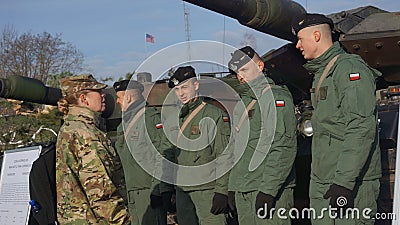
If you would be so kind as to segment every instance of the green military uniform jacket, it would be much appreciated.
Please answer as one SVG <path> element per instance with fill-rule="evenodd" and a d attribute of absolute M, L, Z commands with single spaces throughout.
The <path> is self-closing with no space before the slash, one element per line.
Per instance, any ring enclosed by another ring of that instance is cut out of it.
<path fill-rule="evenodd" d="M 143 100 L 129 106 L 128 110 L 123 115 L 123 122 L 117 127 L 118 135 L 117 140 L 115 145 L 122 162 L 125 176 L 126 187 L 128 194 L 128 201 L 130 191 L 146 189 L 152 189 L 152 193 L 156 195 L 160 195 L 159 187 L 157 185 L 159 184 L 159 180 L 154 177 L 157 169 L 161 170 L 157 156 L 156 151 L 161 153 L 170 147 L 169 142 L 163 134 L 161 119 L 160 114 L 154 107 L 146 107 L 146 102 Z M 131 127 L 130 124 L 134 116 L 145 107 L 145 112 Z M 126 138 L 126 142 L 125 139 L 125 132 L 128 132 Z M 143 165 L 147 166 L 144 168 L 141 166 Z M 129 131 L 124 130 L 130 128 Z"/>
<path fill-rule="evenodd" d="M 296 122 L 294 114 L 294 108 L 292 96 L 286 87 L 275 85 L 271 79 L 262 75 L 246 84 L 249 89 L 241 95 L 244 106 L 239 102 L 234 109 L 233 120 L 233 125 L 237 131 L 238 122 L 242 116 L 245 109 L 254 98 L 258 100 L 248 112 L 248 116 L 244 123 L 240 127 L 239 131 L 235 133 L 234 140 L 235 165 L 230 174 L 229 183 L 229 190 L 234 191 L 243 192 L 258 191 L 275 196 L 286 187 L 294 187 L 295 177 L 293 164 L 295 159 L 297 143 L 296 138 Z M 252 168 L 254 165 L 250 163 L 252 160 L 259 161 L 258 167 Z M 270 89 L 264 89 L 270 85 Z M 249 90 L 251 86 L 253 91 Z"/>
<path fill-rule="evenodd" d="M 214 177 L 211 182 L 199 185 L 194 185 L 178 186 L 184 191 L 207 190 L 212 188 L 216 192 L 227 195 L 228 189 L 228 175 L 232 157 L 225 149 L 229 141 L 230 131 L 229 121 L 222 110 L 213 105 L 206 103 L 205 105 L 188 124 L 183 132 L 177 143 L 188 147 L 191 151 L 184 150 L 177 147 L 171 152 L 167 152 L 166 157 L 171 161 L 176 161 L 178 165 L 189 166 L 193 168 L 213 162 L 213 172 L 210 174 L 191 174 L 194 176 L 203 176 L 198 180 L 202 180 L 205 176 Z M 198 97 L 194 102 L 184 105 L 179 116 L 179 125 L 166 126 L 167 132 L 177 134 L 180 128 L 184 122 L 195 109 L 203 102 L 203 98 Z M 188 141 L 192 141 L 199 138 L 203 133 L 203 139 L 189 143 Z M 176 140 L 178 140 L 177 135 L 171 135 Z M 185 136 L 189 140 L 185 142 Z M 192 151 L 196 149 L 198 151 Z M 225 174 L 221 176 L 218 175 Z M 179 176 L 178 183 L 179 185 Z"/>
<path fill-rule="evenodd" d="M 64 118 L 64 123 L 59 132 L 56 147 L 56 174 L 57 196 L 57 218 L 60 224 L 130 224 L 128 210 L 124 205 L 123 200 L 117 189 L 116 182 L 112 181 L 115 174 L 121 166 L 116 164 L 118 156 L 104 132 L 97 128 L 100 114 L 93 111 L 85 107 L 73 106 L 69 106 L 69 112 Z"/>
<path fill-rule="evenodd" d="M 310 72 L 314 74 L 313 88 L 314 92 L 323 71 L 330 60 L 337 55 L 340 55 L 324 80 L 319 91 L 318 104 L 316 104 L 315 93 L 311 94 L 314 109 L 312 119 L 314 133 L 312 147 L 312 159 L 311 178 L 315 181 L 321 183 L 334 183 L 352 190 L 357 181 L 377 179 L 381 176 L 381 166 L 377 127 L 377 112 L 375 96 L 375 80 L 381 73 L 369 67 L 365 63 L 358 55 L 346 54 L 336 41 L 323 55 L 306 63 L 304 67 Z"/>

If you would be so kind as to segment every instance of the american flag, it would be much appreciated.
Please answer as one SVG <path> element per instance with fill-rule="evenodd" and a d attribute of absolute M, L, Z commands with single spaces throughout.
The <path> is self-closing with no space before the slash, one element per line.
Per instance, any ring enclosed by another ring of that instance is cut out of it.
<path fill-rule="evenodd" d="M 154 43 L 154 36 L 146 33 L 146 39 L 145 37 L 146 42 Z"/>

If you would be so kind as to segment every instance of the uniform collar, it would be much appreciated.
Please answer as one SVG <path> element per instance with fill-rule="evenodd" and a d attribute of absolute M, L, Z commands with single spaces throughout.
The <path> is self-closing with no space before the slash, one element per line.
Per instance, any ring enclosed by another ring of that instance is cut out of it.
<path fill-rule="evenodd" d="M 320 56 L 314 59 L 308 61 L 303 67 L 313 74 L 317 74 L 319 71 L 323 71 L 324 69 L 331 59 L 340 54 L 345 53 L 345 52 L 341 47 L 339 43 L 340 42 L 334 42 L 332 46 Z"/>
<path fill-rule="evenodd" d="M 254 99 L 258 99 L 257 95 L 258 96 L 261 96 L 264 89 L 269 85 L 271 85 L 271 86 L 275 84 L 273 80 L 264 74 L 257 77 L 257 78 L 243 85 L 247 85 L 248 91 L 245 92 L 245 96 L 246 95 Z"/>
<path fill-rule="evenodd" d="M 184 104 L 181 109 L 180 116 L 180 118 L 182 118 L 184 117 L 200 105 L 203 101 L 203 97 L 197 97 L 196 100 L 190 103 Z"/>
<path fill-rule="evenodd" d="M 68 114 L 64 116 L 64 121 L 80 121 L 87 124 L 92 124 L 97 127 L 98 125 L 99 127 L 99 120 L 101 113 L 97 112 L 95 112 L 92 110 L 84 106 L 70 105 Z"/>
<path fill-rule="evenodd" d="M 144 98 L 141 98 L 129 106 L 125 112 L 123 112 L 123 116 L 124 122 L 126 122 L 130 120 L 136 113 L 146 105 L 146 100 L 145 102 Z"/>

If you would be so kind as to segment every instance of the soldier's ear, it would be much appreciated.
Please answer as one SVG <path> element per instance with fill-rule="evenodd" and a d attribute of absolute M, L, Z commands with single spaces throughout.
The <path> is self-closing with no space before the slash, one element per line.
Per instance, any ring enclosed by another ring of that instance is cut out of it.
<path fill-rule="evenodd" d="M 321 38 L 321 31 L 317 30 L 316 29 L 313 33 L 314 40 L 315 42 L 319 42 Z"/>
<path fill-rule="evenodd" d="M 261 60 L 259 60 L 258 64 L 257 62 L 258 68 L 258 69 L 261 73 L 263 71 L 264 67 L 264 62 Z"/>
<path fill-rule="evenodd" d="M 80 103 L 82 103 L 84 105 L 88 104 L 87 103 L 86 99 L 86 95 L 82 93 L 83 94 L 79 94 L 79 99 L 78 99 Z"/>
<path fill-rule="evenodd" d="M 196 82 L 195 80 L 193 84 L 195 87 L 196 92 L 199 88 L 199 83 L 197 79 Z"/>
<path fill-rule="evenodd" d="M 127 103 L 131 103 L 132 101 L 132 97 L 131 93 L 125 93 L 124 96 L 125 100 Z"/>

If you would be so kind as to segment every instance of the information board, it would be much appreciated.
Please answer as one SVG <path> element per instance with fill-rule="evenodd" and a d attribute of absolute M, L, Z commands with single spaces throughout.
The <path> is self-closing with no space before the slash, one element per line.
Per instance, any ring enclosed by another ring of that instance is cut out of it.
<path fill-rule="evenodd" d="M 25 224 L 27 220 L 30 197 L 29 192 L 29 174 L 33 163 L 38 157 L 41 150 L 41 146 L 35 146 L 5 151 L 1 170 L 0 183 L 0 224 L 9 225 L 20 225 Z"/>

